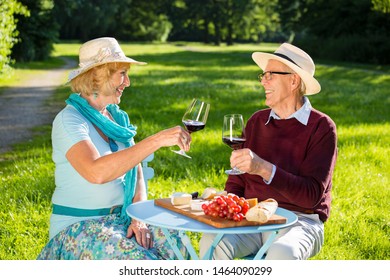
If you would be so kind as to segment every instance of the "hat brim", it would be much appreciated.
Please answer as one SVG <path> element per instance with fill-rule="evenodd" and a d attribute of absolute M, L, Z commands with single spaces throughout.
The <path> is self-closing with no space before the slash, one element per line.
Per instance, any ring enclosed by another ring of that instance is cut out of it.
<path fill-rule="evenodd" d="M 126 57 L 123 58 L 107 59 L 101 62 L 96 62 L 92 64 L 81 67 L 77 69 L 71 71 L 68 76 L 68 83 L 75 78 L 80 75 L 88 71 L 93 68 L 104 64 L 117 62 L 120 63 L 126 63 L 140 65 L 145 65 L 148 63 L 144 62 L 136 61 L 136 60 Z"/>
<path fill-rule="evenodd" d="M 258 65 L 264 72 L 269 60 L 273 59 L 281 62 L 289 67 L 300 76 L 306 87 L 305 95 L 311 95 L 319 93 L 321 91 L 321 87 L 319 83 L 311 74 L 299 67 L 299 66 L 288 60 L 273 54 L 260 52 L 255 52 L 252 54 L 252 58 L 257 65 Z"/>

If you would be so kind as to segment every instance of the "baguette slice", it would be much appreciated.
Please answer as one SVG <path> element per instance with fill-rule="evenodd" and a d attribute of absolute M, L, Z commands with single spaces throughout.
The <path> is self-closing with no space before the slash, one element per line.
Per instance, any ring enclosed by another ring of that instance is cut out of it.
<path fill-rule="evenodd" d="M 255 206 L 249 209 L 247 212 L 245 216 L 248 221 L 253 221 L 262 223 L 266 223 L 270 218 L 276 212 L 278 205 L 277 201 L 271 198 L 268 199 L 260 202 Z"/>

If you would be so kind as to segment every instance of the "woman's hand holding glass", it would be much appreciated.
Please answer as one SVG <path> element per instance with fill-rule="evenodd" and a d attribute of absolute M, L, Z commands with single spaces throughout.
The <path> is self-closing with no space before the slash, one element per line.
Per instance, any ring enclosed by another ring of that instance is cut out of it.
<path fill-rule="evenodd" d="M 168 129 L 163 130 L 156 134 L 158 136 L 160 143 L 160 147 L 168 147 L 175 146 L 175 145 L 179 146 L 181 150 L 186 151 L 190 149 L 191 140 L 192 140 L 190 133 L 180 126 L 176 126 Z"/>
<path fill-rule="evenodd" d="M 210 107 L 210 104 L 204 102 L 194 98 L 184 114 L 182 118 L 182 122 L 189 134 L 196 132 L 200 130 L 204 129 L 206 124 Z M 178 154 L 185 157 L 192 158 L 185 153 L 186 149 L 182 149 L 179 151 L 172 151 Z M 183 139 L 184 142 L 187 139 Z"/>

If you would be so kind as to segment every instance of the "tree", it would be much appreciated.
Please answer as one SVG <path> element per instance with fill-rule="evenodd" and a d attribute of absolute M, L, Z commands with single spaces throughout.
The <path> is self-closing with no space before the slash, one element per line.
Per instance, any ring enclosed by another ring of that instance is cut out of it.
<path fill-rule="evenodd" d="M 217 45 L 224 41 L 230 46 L 235 41 L 260 41 L 264 39 L 278 37 L 280 33 L 279 17 L 275 11 L 275 7 L 278 0 L 184 0 L 168 1 L 166 0 L 165 11 L 173 26 L 169 39 L 174 41 L 178 40 L 201 41 L 208 43 L 212 41 Z"/>
<path fill-rule="evenodd" d="M 25 61 L 44 60 L 49 57 L 53 48 L 53 43 L 57 41 L 58 27 L 52 13 L 53 4 L 52 0 L 20 0 L 21 3 L 27 7 L 30 12 L 30 18 L 22 14 L 17 16 L 18 21 L 18 28 L 20 40 L 12 47 L 12 57 L 17 61 Z"/>
<path fill-rule="evenodd" d="M 21 4 L 15 0 L 10 0 L 6 1 L 2 1 L 0 4 L 0 75 L 6 73 L 9 67 L 11 62 L 11 50 L 14 44 L 18 41 L 17 37 L 19 33 L 18 34 L 17 27 L 17 19 L 15 19 L 15 14 L 20 14 L 25 16 L 29 16 L 29 12 L 26 7 Z"/>
<path fill-rule="evenodd" d="M 149 41 L 156 41 L 165 42 L 168 38 L 170 32 L 172 28 L 172 23 L 169 21 L 164 8 L 165 1 L 155 1 L 131 0 L 127 7 L 121 7 L 120 11 L 116 17 L 118 20 L 116 21 L 117 27 L 111 33 L 117 30 L 118 38 L 126 40 Z"/>
<path fill-rule="evenodd" d="M 385 64 L 390 62 L 389 54 L 390 50 L 390 36 L 388 32 L 390 29 L 389 0 L 315 0 L 305 0 L 305 8 L 300 22 L 296 26 L 303 35 L 297 40 L 297 44 L 305 45 L 305 48 L 314 56 L 328 59 L 358 62 L 365 62 Z"/>
<path fill-rule="evenodd" d="M 390 14 L 390 1 L 388 0 L 372 0 L 371 3 L 372 1 L 373 10 L 376 11 L 383 12 L 385 14 Z"/>
<path fill-rule="evenodd" d="M 113 0 L 109 1 L 103 0 L 54 0 L 54 15 L 61 27 L 60 34 L 60 39 L 78 39 L 84 42 L 93 38 L 107 36 L 123 40 L 155 41 L 165 41 L 172 27 L 165 14 L 160 9 L 162 1 L 124 0 Z"/>
<path fill-rule="evenodd" d="M 280 22 L 281 26 L 283 26 L 283 33 L 285 33 L 288 38 L 288 41 L 291 42 L 294 40 L 295 34 L 295 26 L 300 22 L 302 14 L 304 8 L 303 4 L 301 0 L 279 0 L 275 10 L 279 14 Z"/>
<path fill-rule="evenodd" d="M 248 8 L 248 13 L 242 20 L 242 24 L 239 29 L 243 32 L 248 32 L 243 39 L 250 41 L 260 42 L 264 42 L 285 41 L 284 35 L 282 33 L 283 29 L 280 21 L 280 17 L 277 11 L 278 0 L 250 0 Z"/>
<path fill-rule="evenodd" d="M 117 25 L 116 22 L 118 20 L 117 16 L 119 12 L 123 12 L 121 5 L 123 5 L 123 9 L 127 8 L 129 0 L 124 0 L 120 3 L 116 0 L 107 1 L 105 0 L 97 0 L 93 1 L 87 0 L 54 0 L 53 14 L 56 21 L 60 27 L 60 39 L 78 39 L 84 42 L 90 39 L 103 36 L 108 34 L 113 30 L 112 25 Z"/>

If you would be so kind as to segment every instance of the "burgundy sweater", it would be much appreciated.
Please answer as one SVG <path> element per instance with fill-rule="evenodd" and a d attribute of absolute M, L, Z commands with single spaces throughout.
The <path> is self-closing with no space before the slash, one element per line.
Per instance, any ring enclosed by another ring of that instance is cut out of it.
<path fill-rule="evenodd" d="M 260 176 L 247 174 L 239 175 L 230 175 L 226 183 L 225 190 L 247 198 L 253 198 L 257 197 L 259 201 L 269 198 L 273 198 L 278 201 L 279 206 L 292 211 L 298 211 L 304 213 L 315 213 L 319 215 L 320 219 L 324 222 L 328 219 L 330 212 L 332 181 L 333 172 L 337 156 L 337 139 L 335 123 L 326 115 L 314 109 L 311 111 L 307 127 L 295 119 L 279 120 L 273 119 L 266 125 L 271 109 L 265 109 L 255 113 L 248 121 L 245 129 L 246 139 L 245 147 L 250 149 L 256 154 L 276 166 L 276 173 L 271 183 L 267 185 Z"/>

